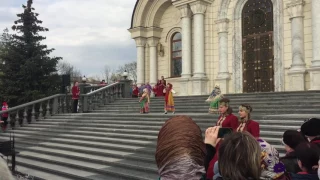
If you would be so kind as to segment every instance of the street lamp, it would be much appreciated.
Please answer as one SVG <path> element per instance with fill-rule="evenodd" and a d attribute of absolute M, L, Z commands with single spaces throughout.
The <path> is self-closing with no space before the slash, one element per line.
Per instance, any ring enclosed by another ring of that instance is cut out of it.
<path fill-rule="evenodd" d="M 83 76 L 82 81 L 84 83 L 86 83 L 87 79 L 85 76 Z"/>
<path fill-rule="evenodd" d="M 125 70 L 122 75 L 124 78 L 126 80 L 128 76 L 128 72 Z"/>

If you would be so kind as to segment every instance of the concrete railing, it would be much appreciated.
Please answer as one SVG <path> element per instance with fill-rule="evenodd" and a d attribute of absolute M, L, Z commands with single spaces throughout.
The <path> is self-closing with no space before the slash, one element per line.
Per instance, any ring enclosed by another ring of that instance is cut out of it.
<path fill-rule="evenodd" d="M 5 111 L 0 111 L 0 116 L 5 113 L 9 114 L 8 118 L 8 122 L 10 123 L 13 129 L 18 121 L 21 127 L 25 123 L 31 123 L 34 121 L 38 121 L 43 119 L 57 114 L 70 113 L 72 112 L 72 98 L 71 94 L 58 94 L 14 107 L 9 107 L 9 109 Z M 113 102 L 117 99 L 129 97 L 130 93 L 130 85 L 131 81 L 125 80 L 119 82 L 97 88 L 89 93 L 80 95 L 79 104 L 79 113 L 85 113 L 95 109 L 100 106 Z M 85 89 L 80 87 L 83 91 Z"/>

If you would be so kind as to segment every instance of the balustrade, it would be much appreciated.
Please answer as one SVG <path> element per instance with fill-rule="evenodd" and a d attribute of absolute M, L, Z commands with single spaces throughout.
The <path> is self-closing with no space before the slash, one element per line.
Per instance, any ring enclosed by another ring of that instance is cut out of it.
<path fill-rule="evenodd" d="M 13 129 L 17 121 L 21 127 L 25 123 L 30 123 L 44 119 L 57 114 L 68 113 L 72 112 L 73 103 L 71 94 L 57 94 L 52 96 L 41 99 L 21 105 L 14 107 L 12 107 L 5 111 L 0 111 L 0 116 L 5 113 L 9 113 L 8 121 Z M 85 94 L 81 94 L 79 100 L 79 113 L 86 113 L 112 102 L 119 98 L 129 97 L 130 81 L 122 81 L 124 82 L 119 82 L 106 86 L 102 86 L 84 87 L 91 92 Z"/>

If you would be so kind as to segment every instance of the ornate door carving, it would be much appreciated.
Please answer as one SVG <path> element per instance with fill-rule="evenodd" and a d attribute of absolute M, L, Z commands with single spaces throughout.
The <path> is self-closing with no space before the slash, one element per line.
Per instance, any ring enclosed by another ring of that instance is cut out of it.
<path fill-rule="evenodd" d="M 243 60 L 243 92 L 269 92 L 274 91 L 274 55 L 273 28 L 273 8 L 271 0 L 248 0 L 243 9 L 242 14 L 242 48 Z"/>

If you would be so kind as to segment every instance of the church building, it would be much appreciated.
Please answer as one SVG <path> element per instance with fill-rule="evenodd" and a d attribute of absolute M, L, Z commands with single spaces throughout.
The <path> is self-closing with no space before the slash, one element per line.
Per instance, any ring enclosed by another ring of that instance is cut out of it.
<path fill-rule="evenodd" d="M 208 95 L 216 85 L 220 86 L 222 93 L 278 92 L 287 91 L 297 91 L 320 90 L 320 0 L 137 0 L 132 16 L 131 27 L 129 31 L 136 43 L 137 55 L 137 84 L 148 82 L 154 86 L 163 75 L 167 82 L 171 82 L 178 96 L 197 95 Z"/>

